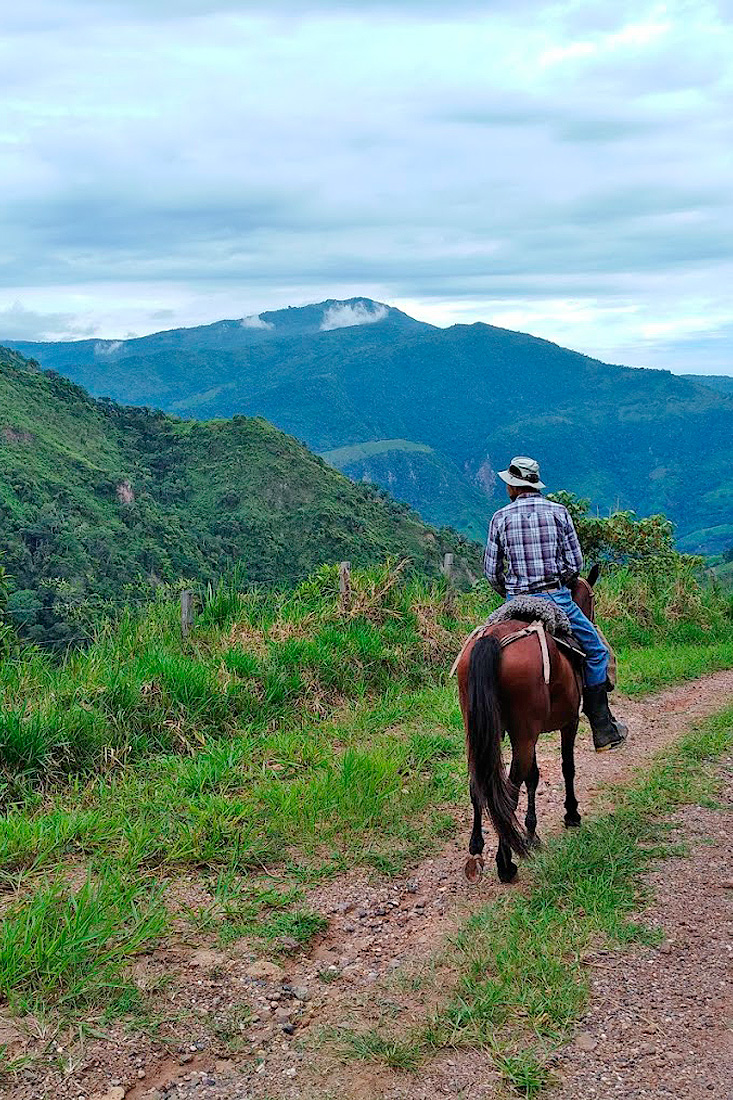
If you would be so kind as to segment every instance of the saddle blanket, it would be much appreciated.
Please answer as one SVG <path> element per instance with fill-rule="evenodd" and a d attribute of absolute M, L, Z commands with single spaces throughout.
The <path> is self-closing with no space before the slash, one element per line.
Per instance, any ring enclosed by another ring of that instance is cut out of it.
<path fill-rule="evenodd" d="M 538 621 L 542 622 L 547 632 L 557 638 L 572 639 L 572 629 L 569 618 L 564 610 L 552 601 L 529 595 L 520 595 L 503 604 L 491 614 L 484 625 L 488 627 L 510 620 L 518 620 L 530 622 Z"/>
<path fill-rule="evenodd" d="M 532 624 L 539 633 L 546 682 L 549 682 L 549 662 L 545 638 L 541 637 L 543 628 L 567 654 L 579 669 L 585 661 L 585 654 L 573 634 L 570 621 L 565 611 L 553 602 L 529 595 L 523 595 L 514 598 L 502 605 L 491 614 L 485 623 L 475 629 L 466 639 L 451 669 L 450 676 L 455 674 L 462 655 L 469 644 L 475 637 L 480 636 L 492 626 L 508 621 L 517 620 Z M 505 638 L 502 645 L 509 644 L 528 632 L 523 631 Z M 604 643 L 613 657 L 610 649 L 604 639 Z M 614 662 L 614 682 L 615 680 L 615 660 Z"/>

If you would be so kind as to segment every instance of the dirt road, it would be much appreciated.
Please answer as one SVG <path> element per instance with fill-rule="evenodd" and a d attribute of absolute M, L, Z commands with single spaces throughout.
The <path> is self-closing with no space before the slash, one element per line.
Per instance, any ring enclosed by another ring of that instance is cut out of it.
<path fill-rule="evenodd" d="M 474 1099 L 496 1097 L 496 1078 L 489 1058 L 481 1052 L 442 1053 L 413 1075 L 369 1063 L 340 1061 L 336 1042 L 322 1037 L 338 1035 L 340 1027 L 361 1028 L 395 1017 L 401 1033 L 424 1014 L 440 993 L 431 982 L 431 960 L 468 913 L 508 888 L 496 883 L 487 840 L 487 873 L 479 887 L 468 887 L 461 877 L 469 829 L 468 802 L 462 826 L 450 843 L 424 860 L 409 877 L 375 883 L 361 870 L 312 891 L 309 901 L 330 919 L 328 929 L 310 956 L 296 955 L 280 963 L 259 960 L 239 947 L 228 951 L 169 946 L 138 962 L 136 978 L 143 988 L 165 975 L 169 981 L 167 1010 L 194 1009 L 201 1020 L 172 1044 L 115 1032 L 114 1043 L 88 1040 L 69 1074 L 50 1073 L 41 1080 L 32 1066 L 6 1090 L 9 1100 L 35 1100 L 45 1096 L 146 1100 L 271 1100 L 275 1098 L 428 1100 L 446 1095 Z M 733 874 L 733 841 L 722 811 L 683 815 L 683 823 L 697 846 L 691 859 L 668 862 L 653 878 L 658 894 L 652 917 L 670 931 L 672 948 L 599 959 L 591 1011 L 578 1030 L 582 1038 L 564 1052 L 557 1068 L 562 1080 L 557 1100 L 585 1097 L 696 1097 L 714 1095 L 700 1069 L 703 1048 L 724 1070 L 730 1060 L 728 1024 L 731 1010 L 722 986 L 731 951 L 732 892 L 719 885 Z M 581 814 L 602 804 L 604 784 L 630 778 L 689 725 L 733 702 L 733 671 L 725 671 L 642 700 L 617 700 L 616 709 L 630 721 L 630 742 L 624 753 L 598 756 L 592 750 L 587 729 L 580 734 L 577 758 L 577 789 Z M 539 755 L 541 778 L 537 801 L 540 836 L 561 827 L 564 795 L 557 736 L 543 741 Z M 656 1092 L 663 1072 L 693 1091 Z M 240 1036 L 246 1053 L 227 1054 L 226 1040 Z M 696 1012 L 704 1022 L 698 1030 L 691 1019 Z"/>
<path fill-rule="evenodd" d="M 594 972 L 591 1003 L 573 1041 L 560 1054 L 556 1072 L 561 1082 L 547 1100 L 621 1097 L 627 1100 L 703 1100 L 708 1097 L 729 1098 L 733 1095 L 733 841 L 731 830 L 733 808 L 733 760 L 726 768 L 725 810 L 711 810 L 689 805 L 675 819 L 691 852 L 685 858 L 666 860 L 661 868 L 646 878 L 654 893 L 653 907 L 643 915 L 646 922 L 659 927 L 665 936 L 662 946 L 621 953 L 598 953 L 591 962 Z"/>

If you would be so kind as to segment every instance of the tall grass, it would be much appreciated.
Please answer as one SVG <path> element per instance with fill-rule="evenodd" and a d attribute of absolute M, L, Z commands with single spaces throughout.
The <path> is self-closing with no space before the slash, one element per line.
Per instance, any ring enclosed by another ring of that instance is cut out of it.
<path fill-rule="evenodd" d="M 291 593 L 240 592 L 230 581 L 207 593 L 195 629 L 187 640 L 181 640 L 177 605 L 164 602 L 105 628 L 88 651 L 70 654 L 61 666 L 33 649 L 23 651 L 0 666 L 0 773 L 4 778 L 6 799 L 19 791 L 77 774 L 89 775 L 147 759 L 156 754 L 190 754 L 213 741 L 242 737 L 261 737 L 312 718 L 328 718 L 349 705 L 384 694 L 443 683 L 453 655 L 468 630 L 484 619 L 499 601 L 483 582 L 469 593 L 451 593 L 444 584 L 403 577 L 399 569 L 388 565 L 354 574 L 350 609 L 340 609 L 336 568 L 324 567 Z M 730 598 L 681 571 L 674 575 L 642 577 L 618 568 L 601 582 L 598 603 L 599 618 L 621 657 L 621 686 L 640 691 L 677 678 L 689 667 L 691 675 L 733 663 L 733 622 Z"/>
<path fill-rule="evenodd" d="M 86 652 L 71 654 L 60 668 L 34 650 L 24 652 L 0 666 L 0 764 L 7 783 L 45 785 L 76 773 L 90 774 L 164 753 L 189 754 L 209 742 L 241 735 L 261 736 L 312 716 L 327 717 L 349 703 L 393 689 L 409 690 L 440 680 L 456 646 L 473 623 L 487 614 L 493 602 L 485 591 L 462 597 L 457 610 L 444 584 L 401 579 L 399 571 L 387 566 L 355 574 L 351 610 L 339 609 L 337 571 L 325 568 L 290 594 L 238 592 L 225 585 L 210 594 L 189 640 L 181 640 L 176 605 L 162 603 L 138 616 L 127 614 L 115 629 L 108 627 Z"/>
<path fill-rule="evenodd" d="M 713 642 L 730 640 L 733 617 L 733 598 L 713 583 L 703 583 L 695 569 L 685 564 L 683 558 L 678 566 L 665 571 L 650 568 L 647 573 L 622 567 L 614 567 L 602 579 L 598 589 L 597 614 L 608 631 L 612 644 L 630 648 L 664 642 L 709 644 Z"/>
<path fill-rule="evenodd" d="M 599 619 L 619 658 L 620 688 L 632 694 L 653 690 L 686 679 L 691 679 L 719 669 L 733 667 L 733 597 L 715 584 L 701 582 L 695 569 L 682 559 L 677 566 L 666 571 L 654 569 L 642 573 L 617 566 L 603 578 L 598 590 L 597 611 Z"/>
<path fill-rule="evenodd" d="M 42 1012 L 50 1003 L 61 1008 L 81 1009 L 110 1004 L 110 999 L 128 986 L 122 972 L 125 962 L 162 933 L 167 923 L 167 913 L 161 902 L 159 890 L 111 876 L 97 886 L 88 880 L 76 890 L 59 881 L 38 890 L 30 900 L 18 903 L 9 911 L 0 929 L 0 989 L 17 1012 Z"/>

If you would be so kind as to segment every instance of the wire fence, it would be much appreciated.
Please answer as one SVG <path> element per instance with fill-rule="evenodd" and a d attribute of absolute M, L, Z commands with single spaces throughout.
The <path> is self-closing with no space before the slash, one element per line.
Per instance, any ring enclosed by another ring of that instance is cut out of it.
<path fill-rule="evenodd" d="M 103 611 L 119 614 L 132 607 L 152 606 L 156 599 L 156 594 L 147 597 L 135 598 L 126 598 L 118 601 L 113 598 L 83 597 L 70 598 L 59 596 L 54 602 L 46 604 L 32 604 L 26 607 L 5 607 L 0 614 L 0 620 L 7 616 L 22 620 L 32 621 L 40 612 L 48 611 L 67 612 L 75 608 L 98 612 Z M 183 637 L 187 636 L 194 622 L 195 616 L 195 593 L 191 588 L 179 590 L 181 632 Z M 348 608 L 351 596 L 351 561 L 342 561 L 339 566 L 339 592 L 341 605 Z M 454 554 L 446 553 L 439 570 L 450 584 L 454 566 Z M 91 624 L 81 624 L 77 620 L 74 624 L 78 635 L 94 641 L 95 635 L 86 628 Z M 174 598 L 174 592 L 169 592 L 170 603 Z"/>
<path fill-rule="evenodd" d="M 19 607 L 7 607 L 2 611 L 2 615 L 21 616 L 29 617 L 41 611 L 62 610 L 77 607 L 117 610 L 130 606 L 148 606 L 156 598 L 152 596 L 148 598 L 128 599 L 118 602 L 112 598 L 105 600 L 98 600 L 81 598 L 77 600 L 71 600 L 60 598 L 52 604 L 33 605 L 25 608 Z"/>

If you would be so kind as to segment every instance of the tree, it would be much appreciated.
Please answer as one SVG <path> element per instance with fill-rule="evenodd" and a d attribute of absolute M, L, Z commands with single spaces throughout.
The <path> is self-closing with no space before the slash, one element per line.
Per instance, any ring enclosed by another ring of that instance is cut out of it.
<path fill-rule="evenodd" d="M 574 494 L 562 491 L 549 495 L 551 499 L 566 506 L 575 524 L 586 560 L 624 565 L 638 571 L 675 570 L 682 565 L 701 565 L 703 560 L 682 554 L 675 548 L 673 524 L 662 514 L 638 519 L 633 511 L 617 511 L 606 517 L 590 513 L 590 500 L 577 498 Z"/>

